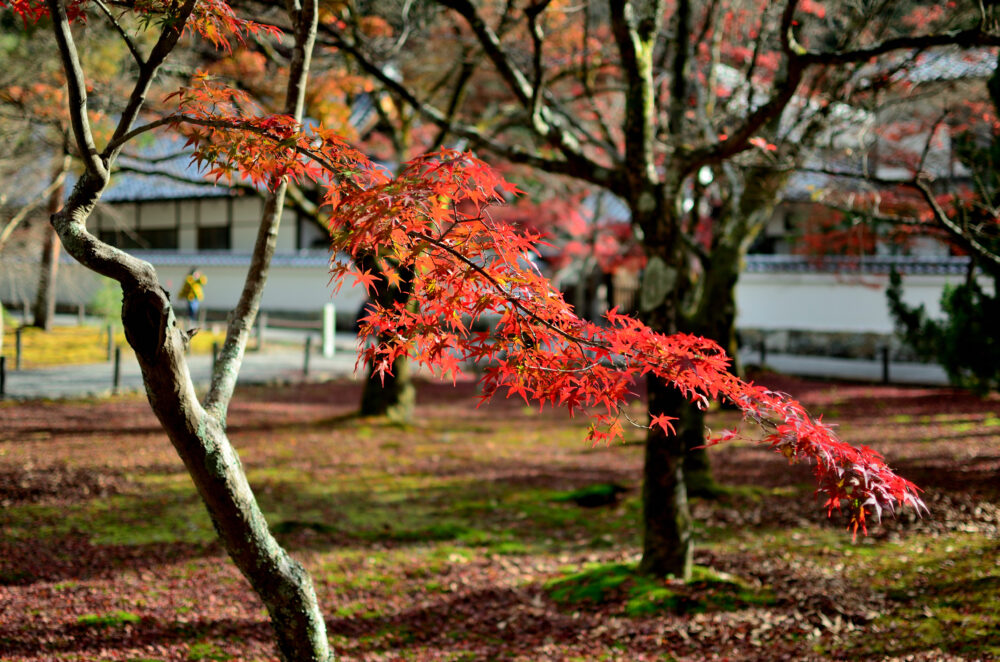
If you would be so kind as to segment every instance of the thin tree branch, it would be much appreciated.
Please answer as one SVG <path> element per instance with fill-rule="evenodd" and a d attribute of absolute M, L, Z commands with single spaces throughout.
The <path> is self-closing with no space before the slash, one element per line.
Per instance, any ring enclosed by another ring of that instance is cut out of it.
<path fill-rule="evenodd" d="M 52 181 L 27 204 L 22 207 L 6 224 L 0 234 L 0 253 L 9 239 L 9 238 L 18 225 L 33 211 L 50 197 L 64 183 L 71 164 L 71 158 L 68 154 L 63 156 L 61 165 Z"/>
<path fill-rule="evenodd" d="M 145 61 L 142 55 L 134 41 L 128 34 L 123 27 L 113 15 L 108 7 L 100 0 L 94 0 L 95 3 L 115 29 L 126 45 L 140 69 L 145 66 Z"/>
<path fill-rule="evenodd" d="M 420 100 L 412 91 L 386 74 L 384 70 L 366 57 L 356 46 L 345 41 L 336 34 L 329 31 L 328 26 L 323 26 L 333 40 L 332 44 L 351 55 L 369 75 L 373 76 L 380 84 L 398 99 L 412 107 L 425 118 L 458 137 L 468 139 L 475 147 L 485 149 L 505 159 L 555 173 L 573 176 L 606 188 L 615 188 L 620 178 L 619 173 L 595 162 L 578 152 L 561 149 L 566 159 L 550 159 L 518 146 L 502 144 L 488 137 L 481 131 L 469 125 L 452 121 L 437 108 Z"/>
<path fill-rule="evenodd" d="M 887 39 L 871 46 L 858 49 L 838 51 L 810 51 L 802 49 L 795 56 L 803 66 L 843 64 L 855 62 L 865 62 L 872 58 L 892 52 L 906 50 L 924 50 L 935 47 L 953 45 L 959 45 L 964 48 L 996 46 L 1000 46 L 1000 35 L 986 30 L 982 25 L 973 28 L 959 29 L 932 34 L 910 35 Z"/>
<path fill-rule="evenodd" d="M 275 190 L 265 198 L 264 209 L 244 287 L 239 300 L 230 317 L 225 341 L 219 353 L 209 390 L 204 401 L 205 410 L 223 422 L 235 388 L 238 372 L 249 336 L 259 308 L 272 257 L 275 250 L 288 182 L 287 178 L 282 178 Z M 300 124 L 304 114 L 306 86 L 317 32 L 318 14 L 318 0 L 303 0 L 302 5 L 291 14 L 295 28 L 295 45 L 290 65 L 284 112 Z"/>
<path fill-rule="evenodd" d="M 937 201 L 929 185 L 929 179 L 924 176 L 919 176 L 907 184 L 918 189 L 926 202 L 931 209 L 939 225 L 943 227 L 949 234 L 965 248 L 984 261 L 989 263 L 995 268 L 1000 268 L 1000 255 L 993 251 L 973 237 L 958 224 L 953 221 Z"/>
<path fill-rule="evenodd" d="M 195 7 L 196 0 L 187 0 L 177 9 L 177 15 L 172 17 L 164 26 L 146 61 L 141 67 L 128 102 L 123 110 L 115 131 L 108 145 L 100 156 L 109 164 L 114 160 L 123 143 L 121 137 L 129 132 L 146 100 L 146 96 L 154 78 L 163 62 L 176 45 L 183 32 L 183 28 Z"/>
<path fill-rule="evenodd" d="M 65 5 L 63 0 L 46 0 L 53 24 L 53 29 L 66 77 L 69 116 L 77 149 L 87 171 L 95 178 L 106 183 L 109 175 L 108 166 L 97 150 L 89 120 L 85 77 L 70 26 Z"/>
<path fill-rule="evenodd" d="M 903 186 L 917 190 L 932 212 L 937 223 L 943 229 L 957 242 L 964 248 L 981 259 L 995 266 L 1000 268 L 1000 255 L 981 243 L 961 226 L 952 219 L 938 202 L 930 186 L 931 178 L 922 172 L 913 178 L 904 180 L 881 178 L 862 174 L 817 168 L 800 168 L 799 170 L 865 181 L 885 187 L 894 187 Z"/>

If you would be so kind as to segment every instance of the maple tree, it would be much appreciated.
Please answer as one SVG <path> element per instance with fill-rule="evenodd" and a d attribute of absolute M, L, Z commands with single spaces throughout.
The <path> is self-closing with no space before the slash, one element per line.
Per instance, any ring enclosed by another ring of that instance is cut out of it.
<path fill-rule="evenodd" d="M 353 5 L 347 4 L 320 28 L 328 42 L 353 56 L 382 88 L 453 138 L 506 160 L 612 192 L 629 207 L 632 228 L 647 258 L 638 295 L 641 319 L 659 333 L 687 332 L 712 337 L 727 347 L 733 337 L 734 297 L 741 257 L 768 218 L 801 145 L 820 135 L 837 99 L 866 83 L 854 73 L 886 54 L 901 52 L 910 59 L 916 51 L 954 43 L 970 46 L 999 43 L 975 3 L 955 3 L 948 13 L 919 11 L 921 6 L 898 3 L 735 2 L 616 2 L 578 6 L 558 1 L 520 4 L 439 0 L 440 16 L 423 24 L 408 22 L 404 13 L 385 11 L 392 35 L 369 40 L 358 30 Z M 685 473 L 706 476 L 703 412 L 654 375 L 648 383 L 650 416 L 674 416 L 677 436 L 667 436 L 656 426 L 648 433 L 644 477 L 644 570 L 653 574 L 687 574 L 690 562 L 690 530 Z M 437 51 L 450 47 L 452 65 L 429 74 L 417 59 L 401 60 L 397 54 L 404 46 L 419 52 L 425 43 Z M 425 94 L 410 81 L 414 77 L 434 77 Z M 710 172 L 709 185 L 698 183 L 700 173 Z"/>
<path fill-rule="evenodd" d="M 810 416 L 791 398 L 739 380 L 728 368 L 729 360 L 720 345 L 687 333 L 664 334 L 637 320 L 610 311 L 603 327 L 580 319 L 529 260 L 539 237 L 493 217 L 490 210 L 518 190 L 472 154 L 444 148 L 409 161 L 392 177 L 333 130 L 302 122 L 312 51 L 320 13 L 316 0 L 288 5 L 292 40 L 283 113 L 266 113 L 248 93 L 199 74 L 167 96 L 163 108 L 151 115 L 145 101 L 164 62 L 184 39 L 202 39 L 227 52 L 241 38 L 275 39 L 277 30 L 240 17 L 219 0 L 142 5 L 130 24 L 98 2 L 95 17 L 89 2 L 13 0 L 5 3 L 27 22 L 50 21 L 63 65 L 73 144 L 84 169 L 65 204 L 51 219 L 67 251 L 85 266 L 122 284 L 122 322 L 141 369 L 150 405 L 187 468 L 226 549 L 267 607 L 283 659 L 324 661 L 332 657 L 310 577 L 273 539 L 224 428 L 245 346 L 259 305 L 289 182 L 313 182 L 323 187 L 322 207 L 329 207 L 333 248 L 358 257 L 358 267 L 333 266 L 335 279 L 352 278 L 371 292 L 413 275 L 410 302 L 377 303 L 366 318 L 365 334 L 381 338 L 362 353 L 378 374 L 391 372 L 395 359 L 405 354 L 446 378 L 456 376 L 469 362 L 482 368 L 484 397 L 502 393 L 539 404 L 587 410 L 594 420 L 589 437 L 596 443 L 621 437 L 634 380 L 646 377 L 651 385 L 651 439 L 674 440 L 678 421 L 658 399 L 668 397 L 704 408 L 713 399 L 728 399 L 766 432 L 761 441 L 793 461 L 812 461 L 825 509 L 843 512 L 855 534 L 873 520 L 906 504 L 923 508 L 915 485 L 894 474 L 875 450 L 841 443 L 828 425 Z M 183 354 L 187 340 L 152 266 L 99 240 L 86 229 L 87 219 L 111 180 L 115 160 L 127 144 L 162 129 L 184 134 L 210 176 L 222 181 L 237 177 L 268 191 L 253 256 L 240 300 L 232 312 L 207 395 L 197 398 Z M 108 20 L 125 42 L 134 60 L 132 88 L 108 137 L 96 137 L 88 111 L 88 88 L 72 23 L 84 20 Z M 653 452 L 681 458 L 669 441 L 648 444 Z M 472 331 L 471 322 L 489 317 L 492 332 Z M 661 472 L 683 496 L 683 481 Z M 364 266 L 364 259 L 376 259 L 380 276 Z M 677 518 L 677 534 L 684 537 L 686 523 Z M 144 32 L 143 49 L 131 35 Z M 690 554 L 689 544 L 671 553 Z"/>

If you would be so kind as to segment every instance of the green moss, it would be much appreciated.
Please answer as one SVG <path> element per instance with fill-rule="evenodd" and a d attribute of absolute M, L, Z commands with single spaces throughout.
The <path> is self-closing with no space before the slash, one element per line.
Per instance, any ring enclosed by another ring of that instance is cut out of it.
<path fill-rule="evenodd" d="M 888 610 L 871 624 L 885 634 L 876 641 L 857 641 L 855 646 L 880 655 L 902 657 L 911 652 L 932 650 L 979 659 L 994 659 L 1000 657 L 1000 640 L 996 636 L 1000 628 L 1000 566 L 987 561 L 1000 558 L 1000 542 L 969 534 L 953 534 L 947 537 L 919 536 L 903 545 L 893 545 L 871 559 L 870 574 L 865 580 L 886 593 L 889 600 Z"/>
<path fill-rule="evenodd" d="M 119 610 L 103 614 L 86 614 L 78 617 L 77 622 L 82 625 L 101 628 L 112 627 L 120 627 L 129 624 L 139 623 L 141 617 L 133 613 Z"/>
<path fill-rule="evenodd" d="M 766 605 L 775 603 L 773 595 L 767 590 L 753 588 L 735 578 L 698 566 L 694 568 L 692 580 L 688 583 L 674 582 L 638 574 L 633 564 L 592 564 L 582 571 L 547 582 L 545 586 L 553 600 L 564 605 L 622 603 L 622 610 L 626 615 L 635 617 L 650 616 L 664 612 L 697 613 L 709 611 L 731 611 L 753 605 Z"/>
<path fill-rule="evenodd" d="M 222 650 L 217 646 L 210 642 L 201 642 L 190 645 L 186 658 L 192 662 L 195 662 L 207 660 L 224 662 L 233 658 Z"/>

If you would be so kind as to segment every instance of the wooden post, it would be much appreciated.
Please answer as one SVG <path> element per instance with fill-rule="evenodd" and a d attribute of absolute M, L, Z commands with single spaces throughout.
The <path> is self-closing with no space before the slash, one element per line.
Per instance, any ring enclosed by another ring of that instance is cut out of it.
<path fill-rule="evenodd" d="M 5 397 L 6 377 L 6 357 L 0 355 L 0 401 Z"/>
<path fill-rule="evenodd" d="M 306 378 L 309 376 L 309 366 L 312 342 L 312 338 L 311 334 L 306 336 L 304 351 L 303 376 Z"/>
<path fill-rule="evenodd" d="M 262 349 L 264 344 L 264 332 L 267 325 L 268 319 L 267 313 L 260 313 L 257 318 L 256 333 L 256 348 L 258 351 Z"/>
<path fill-rule="evenodd" d="M 886 384 L 890 383 L 890 347 L 886 345 L 881 348 L 882 368 L 882 383 Z"/>
<path fill-rule="evenodd" d="M 78 325 L 83 326 L 85 318 L 85 305 L 81 303 L 77 307 L 77 311 Z"/>
<path fill-rule="evenodd" d="M 760 348 L 760 366 L 763 368 L 766 363 L 766 336 L 762 335 L 759 346 Z"/>
<path fill-rule="evenodd" d="M 324 305 L 322 321 L 322 355 L 326 358 L 333 358 L 335 351 L 336 312 L 334 303 L 328 303 Z"/>
<path fill-rule="evenodd" d="M 22 367 L 22 336 L 23 326 L 19 326 L 16 330 L 15 361 L 15 371 L 21 371 Z"/>
<path fill-rule="evenodd" d="M 121 347 L 117 345 L 114 349 L 113 385 L 112 393 L 116 395 L 119 393 L 121 376 Z"/>

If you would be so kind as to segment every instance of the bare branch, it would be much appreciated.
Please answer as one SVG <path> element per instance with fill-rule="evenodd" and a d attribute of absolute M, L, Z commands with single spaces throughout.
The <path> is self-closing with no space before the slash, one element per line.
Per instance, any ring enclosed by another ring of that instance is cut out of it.
<path fill-rule="evenodd" d="M 1000 35 L 987 31 L 981 25 L 973 28 L 959 29 L 932 34 L 910 35 L 887 39 L 871 46 L 853 50 L 831 51 L 808 51 L 803 49 L 794 57 L 804 66 L 844 64 L 855 62 L 864 62 L 874 57 L 896 51 L 913 50 L 924 50 L 940 46 L 959 45 L 965 48 L 980 46 L 1000 46 Z"/>
<path fill-rule="evenodd" d="M 108 7 L 100 0 L 94 0 L 95 3 L 115 29 L 126 45 L 140 69 L 145 66 L 145 61 L 142 55 L 134 41 L 128 34 L 123 27 L 113 15 Z"/>
<path fill-rule="evenodd" d="M 369 59 L 354 45 L 344 40 L 325 25 L 321 27 L 332 37 L 332 44 L 351 55 L 361 67 L 395 97 L 413 108 L 431 122 L 457 136 L 469 140 L 474 147 L 485 149 L 507 160 L 528 165 L 557 174 L 569 175 L 608 188 L 615 187 L 620 177 L 619 173 L 597 163 L 577 151 L 572 151 L 564 145 L 561 149 L 566 159 L 552 159 L 541 156 L 534 151 L 515 146 L 503 144 L 486 136 L 483 132 L 472 126 L 454 121 L 436 107 L 422 101 L 409 89 L 391 77 L 380 67 Z"/>
<path fill-rule="evenodd" d="M 967 232 L 949 216 L 937 201 L 930 187 L 928 177 L 919 176 L 907 184 L 918 189 L 926 202 L 931 209 L 937 222 L 961 245 L 979 258 L 989 263 L 995 268 L 1000 268 L 1000 255 L 992 251 Z"/>
<path fill-rule="evenodd" d="M 259 308 L 272 257 L 276 247 L 278 231 L 284 207 L 284 200 L 288 185 L 287 178 L 283 178 L 273 192 L 266 197 L 262 217 L 244 286 L 237 304 L 230 316 L 225 342 L 219 353 L 210 388 L 204 402 L 205 409 L 221 421 L 225 420 L 228 405 L 232 397 L 247 341 Z M 317 36 L 318 0 L 304 0 L 299 8 L 291 12 L 293 21 L 295 42 L 286 92 L 284 112 L 300 123 L 304 115 L 305 95 L 313 48 Z"/>
<path fill-rule="evenodd" d="M 909 180 L 888 179 L 856 173 L 845 172 L 818 168 L 799 168 L 803 171 L 815 172 L 832 176 L 849 178 L 868 182 L 885 187 L 894 187 L 903 186 L 917 190 L 921 195 L 933 214 L 936 222 L 942 228 L 958 243 L 964 248 L 977 257 L 995 266 L 1000 268 L 1000 256 L 988 247 L 984 245 L 951 218 L 937 200 L 930 186 L 931 178 L 922 172 Z M 898 224 L 902 221 L 894 220 Z"/>
<path fill-rule="evenodd" d="M 52 195 L 64 183 L 71 164 L 71 159 L 70 155 L 64 155 L 61 165 L 52 181 L 27 204 L 22 207 L 6 224 L 0 234 L 0 251 L 1 253 L 6 243 L 16 227 L 32 212 Z"/>
<path fill-rule="evenodd" d="M 66 78 L 68 101 L 68 109 L 77 149 L 86 169 L 93 177 L 106 183 L 109 175 L 107 165 L 98 152 L 89 122 L 85 76 L 80 61 L 63 0 L 46 0 L 53 23 L 53 29 L 60 53 Z"/>
<path fill-rule="evenodd" d="M 141 67 L 128 102 L 123 110 L 115 131 L 108 145 L 100 156 L 109 164 L 115 159 L 123 142 L 122 137 L 130 131 L 146 99 L 146 95 L 153 80 L 162 63 L 173 49 L 183 32 L 183 29 L 195 6 L 197 0 L 185 0 L 171 20 L 166 22 L 145 63 Z M 58 0 L 48 0 L 53 2 Z"/>

